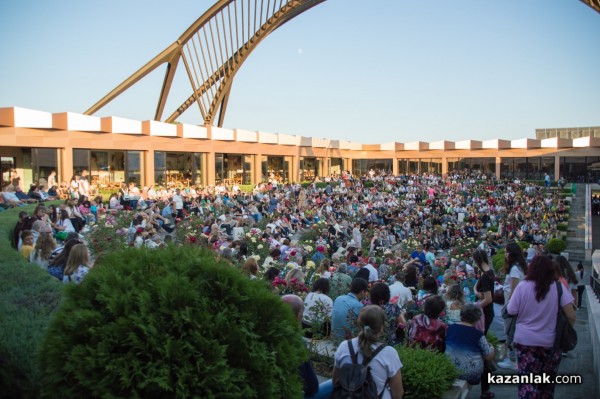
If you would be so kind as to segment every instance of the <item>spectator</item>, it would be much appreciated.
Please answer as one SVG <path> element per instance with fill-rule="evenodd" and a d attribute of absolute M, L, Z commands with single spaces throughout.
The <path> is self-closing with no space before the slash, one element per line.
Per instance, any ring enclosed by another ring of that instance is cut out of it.
<path fill-rule="evenodd" d="M 334 342 L 338 343 L 349 337 L 353 337 L 356 330 L 355 325 L 358 313 L 363 306 L 361 302 L 368 294 L 368 282 L 361 278 L 353 278 L 351 285 L 349 294 L 339 296 L 334 302 L 332 314 L 332 337 Z"/>

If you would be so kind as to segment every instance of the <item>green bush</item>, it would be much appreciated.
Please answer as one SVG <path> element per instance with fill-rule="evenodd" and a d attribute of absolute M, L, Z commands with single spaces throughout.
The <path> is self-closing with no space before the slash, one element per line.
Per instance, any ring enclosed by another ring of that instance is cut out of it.
<path fill-rule="evenodd" d="M 58 398 L 105 397 L 179 398 L 299 398 L 303 389 L 297 367 L 308 357 L 300 333 L 300 327 L 287 304 L 271 292 L 263 282 L 250 280 L 225 263 L 216 261 L 212 253 L 193 246 L 169 247 L 159 250 L 128 248 L 105 256 L 80 285 L 67 287 L 65 303 L 58 311 L 44 342 L 40 357 L 45 397 Z"/>
<path fill-rule="evenodd" d="M 254 188 L 254 185 L 250 184 L 248 185 L 239 185 L 240 190 L 245 193 L 252 193 Z"/>
<path fill-rule="evenodd" d="M 450 390 L 455 379 L 459 376 L 459 372 L 453 363 L 447 356 L 442 353 L 432 351 L 419 348 L 414 348 L 403 346 L 397 346 L 397 350 L 403 365 L 402 372 L 402 377 L 405 394 L 404 398 L 409 399 L 440 398 L 444 392 Z"/>
<path fill-rule="evenodd" d="M 319 189 L 325 189 L 327 186 L 327 184 L 330 184 L 333 189 L 339 185 L 339 182 L 331 182 L 329 183 L 321 181 L 320 182 L 316 182 L 316 188 Z M 312 181 L 303 181 L 301 184 L 302 187 L 305 188 L 309 187 L 312 183 Z"/>
<path fill-rule="evenodd" d="M 558 223 L 557 225 L 557 229 L 560 231 L 567 231 L 568 225 L 568 223 Z"/>
<path fill-rule="evenodd" d="M 566 246 L 567 245 L 565 241 L 559 238 L 553 238 L 548 241 L 547 246 L 547 250 L 552 254 L 559 254 L 565 250 Z"/>
<path fill-rule="evenodd" d="M 38 267 L 28 263 L 10 244 L 10 239 L 20 211 L 32 212 L 35 205 L 6 210 L 0 213 L 0 251 L 2 258 L 0 265 L 0 394 L 3 398 L 32 398 L 39 397 L 41 375 L 36 362 L 36 356 L 45 332 L 62 297 L 63 284 Z"/>
<path fill-rule="evenodd" d="M 492 259 L 491 259 L 494 270 L 496 274 L 500 273 L 503 268 L 504 268 L 505 262 L 505 249 L 500 249 L 496 254 L 492 256 Z"/>
<path fill-rule="evenodd" d="M 498 226 L 492 225 L 488 227 L 488 232 L 496 232 L 494 233 L 498 232 Z"/>

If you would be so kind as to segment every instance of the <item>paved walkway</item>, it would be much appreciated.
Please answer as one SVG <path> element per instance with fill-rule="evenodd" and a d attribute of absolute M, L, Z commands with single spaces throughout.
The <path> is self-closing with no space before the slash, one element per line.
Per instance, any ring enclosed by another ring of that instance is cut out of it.
<path fill-rule="evenodd" d="M 556 385 L 555 390 L 555 398 L 582 399 L 591 399 L 599 397 L 600 393 L 595 391 L 596 384 L 593 369 L 593 357 L 587 311 L 587 308 L 577 310 L 577 319 L 575 327 L 578 334 L 578 344 L 575 350 L 568 354 L 568 356 L 561 361 L 559 372 L 560 375 L 574 374 L 582 376 L 582 384 L 573 385 Z M 491 389 L 499 399 L 510 398 L 517 398 L 517 385 L 506 385 L 492 384 Z M 593 234 L 593 249 L 600 249 L 600 216 L 592 216 Z M 480 390 L 479 386 L 473 386 L 467 398 L 472 399 L 480 398 Z M 504 374 L 517 373 L 507 370 L 499 369 L 495 373 Z M 588 304 L 584 302 L 586 308 Z"/>
<path fill-rule="evenodd" d="M 564 375 L 578 375 L 582 376 L 582 384 L 560 385 L 555 385 L 555 398 L 582 399 L 592 399 L 597 397 L 595 390 L 596 385 L 593 372 L 593 366 L 592 351 L 587 312 L 585 308 L 577 311 L 577 320 L 575 325 L 578 335 L 578 344 L 575 350 L 569 353 L 567 357 L 562 359 L 559 370 L 559 374 Z M 517 398 L 518 385 L 509 385 L 491 384 L 491 391 L 495 393 L 497 398 L 501 399 L 508 398 Z M 470 399 L 477 399 L 480 395 L 480 386 L 473 386 L 467 398 Z M 495 374 L 516 374 L 516 372 L 502 369 L 498 369 Z"/>

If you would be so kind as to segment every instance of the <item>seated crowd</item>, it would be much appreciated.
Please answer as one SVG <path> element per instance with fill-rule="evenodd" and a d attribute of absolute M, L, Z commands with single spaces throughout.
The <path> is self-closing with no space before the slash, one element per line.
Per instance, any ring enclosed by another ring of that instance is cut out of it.
<path fill-rule="evenodd" d="M 262 183 L 248 194 L 221 186 L 170 189 L 125 185 L 105 203 L 100 195 L 90 200 L 85 191 L 57 206 L 39 204 L 31 216 L 21 211 L 14 235 L 15 247 L 30 261 L 65 283 L 80 283 L 93 264 L 85 240 L 90 225 L 106 214 L 117 214 L 130 219 L 130 226 L 123 238 L 131 246 L 157 248 L 172 241 L 179 224 L 190 218 L 201 220 L 202 232 L 190 242 L 202 241 L 223 259 L 239 267 L 250 278 L 267 280 L 275 292 L 284 295 L 298 295 L 304 304 L 298 316 L 308 337 L 330 337 L 339 346 L 335 356 L 334 386 L 339 369 L 347 362 L 353 349 L 366 358 L 377 352 L 377 342 L 393 345 L 405 343 L 445 353 L 460 369 L 462 378 L 473 384 L 481 383 L 482 398 L 493 398 L 486 379 L 480 377 L 490 369 L 494 350 L 485 338 L 494 321 L 502 325 L 493 298 L 500 297 L 507 303 L 521 281 L 536 279 L 526 271 L 528 262 L 547 257 L 546 242 L 558 233 L 558 224 L 565 220 L 566 208 L 561 196 L 557 193 L 519 182 L 498 182 L 489 177 L 477 181 L 466 172 L 443 177 L 431 174 L 399 176 L 372 173 L 359 178 L 344 174 L 327 179 L 325 187 Z M 374 369 L 377 390 L 392 398 L 402 397 L 401 361 L 384 348 L 378 355 L 382 359 Z M 552 275 L 569 283 L 562 298 L 573 301 L 572 290 L 579 283 L 569 275 L 570 266 L 561 268 L 552 260 Z M 489 259 L 500 248 L 507 252 L 504 284 L 498 282 Z M 510 361 L 517 368 L 512 352 L 527 352 L 506 338 Z M 264 247 L 270 251 L 263 261 L 253 251 Z M 516 240 L 529 243 L 530 249 L 524 254 Z M 517 327 L 515 343 L 522 337 Z"/>

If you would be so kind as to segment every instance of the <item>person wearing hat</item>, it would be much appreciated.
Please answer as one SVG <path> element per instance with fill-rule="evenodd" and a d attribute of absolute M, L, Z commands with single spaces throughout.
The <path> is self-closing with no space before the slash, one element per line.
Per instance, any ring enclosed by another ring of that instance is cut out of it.
<path fill-rule="evenodd" d="M 350 290 L 352 279 L 347 273 L 347 263 L 340 263 L 336 271 L 332 275 L 330 281 L 330 286 L 329 295 L 333 301 L 339 296 L 347 294 Z"/>

